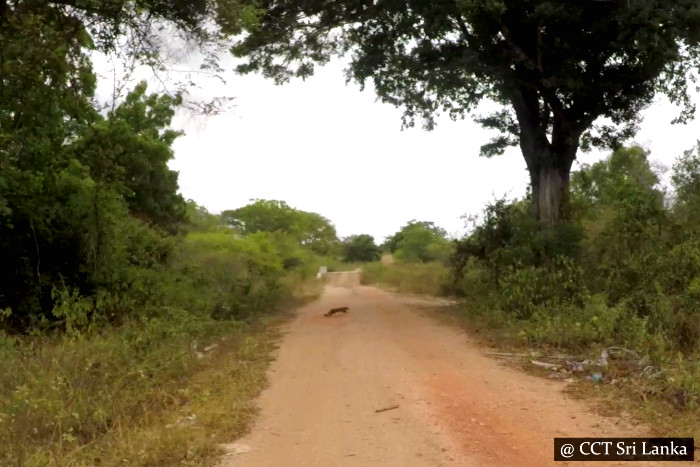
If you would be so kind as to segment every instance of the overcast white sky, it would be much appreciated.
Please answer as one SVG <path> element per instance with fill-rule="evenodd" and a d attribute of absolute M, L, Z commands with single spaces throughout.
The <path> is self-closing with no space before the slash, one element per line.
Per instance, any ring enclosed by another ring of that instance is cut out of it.
<path fill-rule="evenodd" d="M 174 144 L 175 157 L 170 166 L 180 172 L 179 181 L 182 194 L 213 212 L 241 207 L 253 198 L 280 199 L 297 208 L 322 214 L 334 223 L 340 236 L 369 232 L 379 242 L 412 219 L 432 221 L 456 235 L 464 231 L 463 214 L 476 214 L 494 196 L 522 196 L 528 181 L 524 160 L 516 147 L 500 158 L 486 159 L 478 156 L 480 146 L 488 141 L 490 135 L 470 120 L 453 122 L 443 117 L 434 131 L 428 133 L 419 127 L 401 131 L 401 110 L 375 101 L 375 96 L 369 87 L 362 93 L 355 84 L 346 85 L 340 61 L 322 68 L 310 79 L 279 86 L 260 76 L 238 76 L 231 72 L 225 73 L 226 84 L 210 79 L 201 79 L 202 88 L 193 92 L 197 97 L 226 96 L 235 97 L 236 107 L 224 114 L 212 117 L 178 115 L 173 125 L 187 133 Z M 700 140 L 700 121 L 685 126 L 669 124 L 678 111 L 674 107 L 661 101 L 647 111 L 644 126 L 635 140 L 652 151 L 651 158 L 669 167 L 677 156 Z M 606 154 L 579 154 L 579 161 L 590 164 Z M 110 95 L 112 84 L 110 78 L 101 84 L 101 95 Z M 96 67 L 110 77 L 103 62 Z M 224 59 L 225 68 L 232 69 L 233 61 Z"/>

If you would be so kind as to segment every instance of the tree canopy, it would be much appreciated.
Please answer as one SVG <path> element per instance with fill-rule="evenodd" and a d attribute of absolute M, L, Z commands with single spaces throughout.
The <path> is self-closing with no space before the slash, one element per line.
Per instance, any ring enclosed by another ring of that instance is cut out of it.
<path fill-rule="evenodd" d="M 105 51 L 119 48 L 126 52 L 155 59 L 154 40 L 171 25 L 170 33 L 177 32 L 201 43 L 214 40 L 222 36 L 239 33 L 243 27 L 252 25 L 257 15 L 253 2 L 234 0 L 171 0 L 166 2 L 159 0 L 60 0 L 49 2 L 38 0 L 0 0 L 0 26 L 13 28 L 27 20 L 34 21 L 41 20 L 49 23 L 66 37 L 78 38 L 83 44 Z"/>
<path fill-rule="evenodd" d="M 501 105 L 499 112 L 475 118 L 486 127 L 499 131 L 497 136 L 482 148 L 482 154 L 490 156 L 502 153 L 508 145 L 519 145 L 530 173 L 534 205 L 538 218 L 552 223 L 567 213 L 570 169 L 580 148 L 616 146 L 636 132 L 641 110 L 650 104 L 657 93 L 663 93 L 682 108 L 677 121 L 685 121 L 694 114 L 688 84 L 700 63 L 700 5 L 694 0 L 614 0 L 592 1 L 550 0 L 414 0 L 399 2 L 393 0 L 336 2 L 328 0 L 259 1 L 260 15 L 258 25 L 233 47 L 233 53 L 246 61 L 237 68 L 241 73 L 259 71 L 279 82 L 312 75 L 316 64 L 324 64 L 334 56 L 350 56 L 347 78 L 363 85 L 370 81 L 381 100 L 404 108 L 404 125 L 412 126 L 419 117 L 431 129 L 438 113 L 445 112 L 457 120 L 475 112 L 479 103 L 487 99 Z"/>
<path fill-rule="evenodd" d="M 380 260 L 381 255 L 380 249 L 376 244 L 374 238 L 370 235 L 364 234 L 350 236 L 344 239 L 342 245 L 343 260 L 347 262 L 367 262 Z"/>
<path fill-rule="evenodd" d="M 272 200 L 257 200 L 246 206 L 233 210 L 224 211 L 221 215 L 224 223 L 245 233 L 266 232 L 284 232 L 297 239 L 302 245 L 306 245 L 319 254 L 329 254 L 337 242 L 336 230 L 329 220 L 318 214 L 295 209 L 291 207 L 284 201 Z"/>
<path fill-rule="evenodd" d="M 128 59 L 128 63 L 162 67 L 168 58 L 161 54 L 174 36 L 199 45 L 213 44 L 256 20 L 255 9 L 245 2 L 225 0 L 168 1 L 142 0 L 0 0 L 0 259 L 0 321 L 18 331 L 38 324 L 52 326 L 61 312 L 55 310 L 60 297 L 84 296 L 96 302 L 103 291 L 128 286 L 134 269 L 155 267 L 165 262 L 172 246 L 168 235 L 181 231 L 188 217 L 187 206 L 178 192 L 177 173 L 167 167 L 173 155 L 172 144 L 180 134 L 169 128 L 175 109 L 183 104 L 182 94 L 150 95 L 142 82 L 124 96 L 115 92 L 109 112 L 95 97 L 97 78 L 90 59 L 95 52 L 112 54 L 112 58 Z M 208 68 L 217 66 L 210 50 L 203 46 Z"/>
<path fill-rule="evenodd" d="M 442 228 L 436 225 L 432 222 L 411 220 L 397 232 L 393 235 L 387 238 L 383 247 L 393 254 L 397 259 L 410 262 L 420 262 L 441 261 L 446 260 L 451 251 L 450 243 L 447 238 L 447 232 Z"/>
<path fill-rule="evenodd" d="M 587 204 L 586 210 L 590 211 L 592 207 L 615 206 L 622 202 L 633 198 L 650 197 L 649 202 L 661 207 L 663 202 L 662 193 L 656 189 L 659 182 L 659 177 L 651 168 L 648 158 L 648 152 L 640 147 L 623 148 L 614 152 L 606 159 L 591 165 L 584 164 L 581 169 L 573 174 L 572 181 L 573 200 Z"/>

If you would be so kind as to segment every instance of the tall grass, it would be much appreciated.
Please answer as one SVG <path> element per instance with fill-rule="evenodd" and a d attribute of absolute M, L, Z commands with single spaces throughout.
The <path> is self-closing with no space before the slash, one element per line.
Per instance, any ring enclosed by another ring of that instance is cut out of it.
<path fill-rule="evenodd" d="M 362 284 L 374 284 L 386 287 L 398 292 L 428 295 L 439 295 L 443 293 L 445 281 L 448 277 L 448 269 L 442 264 L 437 262 L 429 263 L 403 263 L 387 264 L 375 262 L 362 265 Z"/>

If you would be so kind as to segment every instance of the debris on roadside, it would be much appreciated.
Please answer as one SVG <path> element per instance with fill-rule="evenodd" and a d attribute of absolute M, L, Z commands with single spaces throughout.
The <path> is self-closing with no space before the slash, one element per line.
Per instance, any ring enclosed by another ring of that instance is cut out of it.
<path fill-rule="evenodd" d="M 598 366 L 605 367 L 608 365 L 608 354 L 607 350 L 604 349 L 601 353 L 597 363 Z"/>
<path fill-rule="evenodd" d="M 239 442 L 235 442 L 233 443 L 220 445 L 226 452 L 225 456 L 228 456 L 252 452 L 254 450 L 250 446 Z"/>
<path fill-rule="evenodd" d="M 603 380 L 603 376 L 601 373 L 597 372 L 598 373 L 594 373 L 588 378 L 595 383 L 601 382 Z"/>
<path fill-rule="evenodd" d="M 583 355 L 546 354 L 542 351 L 532 350 L 521 353 L 517 353 L 493 351 L 486 352 L 487 356 L 530 364 L 546 371 L 547 378 L 573 382 L 582 378 L 595 383 L 617 384 L 631 380 L 654 379 L 660 377 L 663 373 L 659 368 L 650 364 L 649 358 L 640 356 L 637 352 L 618 346 L 611 346 L 601 349 L 597 356 Z"/>
<path fill-rule="evenodd" d="M 165 428 L 169 429 L 177 427 L 181 427 L 190 426 L 196 423 L 197 419 L 197 414 L 191 414 L 186 416 L 179 418 L 176 422 L 165 425 Z"/>
<path fill-rule="evenodd" d="M 486 352 L 486 355 L 490 356 L 507 358 L 526 357 L 531 357 L 535 355 L 530 354 L 515 353 L 497 352 Z"/>
<path fill-rule="evenodd" d="M 533 365 L 548 369 L 550 369 L 556 371 L 558 370 L 559 365 L 550 363 L 542 362 L 534 360 L 530 360 Z"/>

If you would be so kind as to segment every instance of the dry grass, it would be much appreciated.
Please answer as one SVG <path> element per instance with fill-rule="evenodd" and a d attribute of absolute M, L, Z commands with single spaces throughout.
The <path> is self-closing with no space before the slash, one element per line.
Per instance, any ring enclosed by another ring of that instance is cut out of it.
<path fill-rule="evenodd" d="M 317 296 L 321 289 L 317 284 L 308 284 L 288 302 L 285 311 L 247 323 L 196 318 L 184 312 L 160 319 L 129 323 L 122 328 L 76 337 L 30 337 L 14 342 L 0 336 L 0 434 L 0 465 L 28 467 L 61 466 L 136 466 L 211 465 L 222 452 L 220 446 L 245 434 L 257 412 L 254 400 L 266 384 L 266 371 L 279 338 L 279 325 L 290 317 L 294 307 Z"/>
<path fill-rule="evenodd" d="M 144 339 L 149 332 L 128 327 L 110 334 L 70 340 L 46 339 L 28 341 L 12 355 L 6 355 L 1 364 L 4 375 L 0 389 L 0 464 L 11 466 L 61 466 L 124 465 L 145 466 L 206 465 L 219 451 L 218 444 L 243 435 L 256 412 L 253 401 L 265 384 L 265 372 L 278 335 L 276 329 L 280 318 L 268 318 L 251 325 L 219 324 L 199 332 L 196 350 L 192 350 L 192 338 L 185 336 L 166 336 L 147 348 L 137 349 L 126 343 L 131 332 Z"/>
<path fill-rule="evenodd" d="M 445 266 L 439 263 L 402 263 L 386 264 L 377 262 L 362 265 L 363 274 L 362 279 L 363 284 L 377 285 L 396 292 L 426 295 L 440 295 L 448 272 Z"/>

